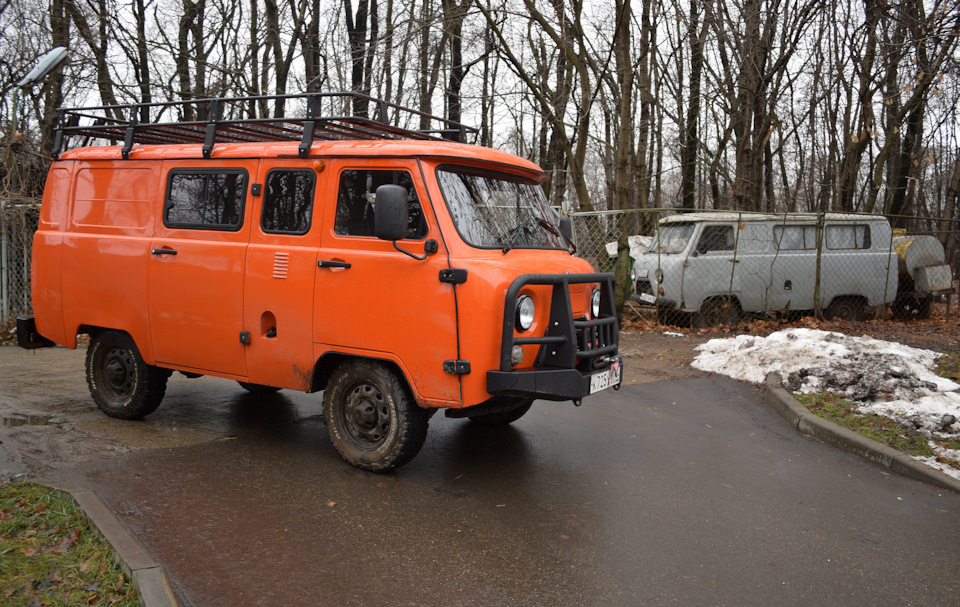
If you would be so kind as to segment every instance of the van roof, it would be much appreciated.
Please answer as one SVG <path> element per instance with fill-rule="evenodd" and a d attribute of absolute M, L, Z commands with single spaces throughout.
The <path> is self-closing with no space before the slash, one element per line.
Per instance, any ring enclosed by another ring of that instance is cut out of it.
<path fill-rule="evenodd" d="M 817 219 L 817 213 L 793 213 L 779 214 L 723 211 L 721 212 L 702 212 L 682 213 L 665 217 L 660 220 L 661 224 L 701 222 L 706 223 L 756 222 L 792 222 L 815 223 Z M 824 219 L 828 222 L 842 222 L 887 221 L 884 217 L 876 215 L 849 213 L 824 213 Z"/>
<path fill-rule="evenodd" d="M 515 172 L 518 168 L 537 179 L 544 177 L 544 173 L 535 163 L 509 153 L 481 146 L 434 140 L 366 140 L 362 141 L 315 141 L 310 148 L 308 158 L 337 157 L 394 157 L 447 158 L 461 164 L 464 160 L 503 165 L 504 169 Z M 218 143 L 210 155 L 210 159 L 222 159 L 298 157 L 298 142 Z M 142 160 L 203 159 L 202 144 L 170 144 L 166 145 L 134 145 L 130 151 L 128 161 Z M 122 146 L 115 145 L 76 148 L 62 153 L 59 160 L 122 160 Z"/>

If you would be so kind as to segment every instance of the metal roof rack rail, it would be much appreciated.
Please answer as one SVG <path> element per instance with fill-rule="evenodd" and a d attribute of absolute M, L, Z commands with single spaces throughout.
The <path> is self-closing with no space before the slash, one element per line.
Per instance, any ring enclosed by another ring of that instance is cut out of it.
<path fill-rule="evenodd" d="M 154 103 L 101 106 L 82 108 L 62 108 L 58 110 L 52 155 L 55 159 L 69 147 L 70 138 L 81 137 L 87 146 L 92 138 L 122 144 L 121 157 L 128 159 L 135 144 L 202 144 L 202 156 L 209 159 L 216 143 L 299 141 L 298 155 L 307 156 L 314 140 L 451 140 L 465 142 L 468 134 L 477 135 L 478 130 L 453 121 L 355 92 L 335 92 L 201 99 Z M 415 121 L 440 128 L 414 129 L 392 125 L 389 118 L 391 110 L 398 120 Z M 351 112 L 352 107 L 368 108 L 371 103 L 376 109 L 377 119 Z M 268 107 L 273 101 L 274 117 L 253 117 L 257 106 Z"/>

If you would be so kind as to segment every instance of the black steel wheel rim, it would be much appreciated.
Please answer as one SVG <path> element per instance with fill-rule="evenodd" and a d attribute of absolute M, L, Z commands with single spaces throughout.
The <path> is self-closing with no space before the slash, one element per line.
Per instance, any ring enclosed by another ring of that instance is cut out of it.
<path fill-rule="evenodd" d="M 362 381 L 352 384 L 345 393 L 339 412 L 340 421 L 350 439 L 359 447 L 369 450 L 380 448 L 388 438 L 393 421 L 391 405 L 382 390 L 372 382 Z"/>
<path fill-rule="evenodd" d="M 118 345 L 106 350 L 98 367 L 100 379 L 99 384 L 107 396 L 118 401 L 124 401 L 134 392 L 136 381 L 136 363 L 131 351 Z"/>

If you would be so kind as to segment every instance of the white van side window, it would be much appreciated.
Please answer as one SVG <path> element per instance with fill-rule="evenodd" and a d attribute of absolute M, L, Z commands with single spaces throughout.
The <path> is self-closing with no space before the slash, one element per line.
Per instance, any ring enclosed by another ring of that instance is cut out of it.
<path fill-rule="evenodd" d="M 871 245 L 870 230 L 868 225 L 828 225 L 825 229 L 825 241 L 828 249 L 869 249 Z"/>
<path fill-rule="evenodd" d="M 214 170 L 204 169 L 188 169 L 170 171 L 163 220 L 165 225 L 171 227 L 233 231 L 239 230 L 243 220 L 244 203 L 246 196 L 247 172 L 241 169 Z"/>
<path fill-rule="evenodd" d="M 732 251 L 735 247 L 735 240 L 733 226 L 723 225 L 709 225 L 704 227 L 703 231 L 696 248 L 697 253 L 702 254 L 713 251 Z"/>
<path fill-rule="evenodd" d="M 785 226 L 774 226 L 774 241 L 780 250 L 793 250 L 816 249 L 816 226 L 810 225 L 789 225 Z"/>

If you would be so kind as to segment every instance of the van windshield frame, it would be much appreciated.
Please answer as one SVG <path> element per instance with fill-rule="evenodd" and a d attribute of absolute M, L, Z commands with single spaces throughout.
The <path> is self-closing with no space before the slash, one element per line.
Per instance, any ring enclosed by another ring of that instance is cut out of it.
<path fill-rule="evenodd" d="M 567 244 L 556 227 L 558 222 L 546 199 L 540 184 L 534 180 L 511 174 L 457 165 L 442 165 L 436 168 L 436 178 L 451 217 L 460 236 L 467 244 L 477 248 L 500 249 L 506 251 L 514 248 L 567 250 Z"/>

